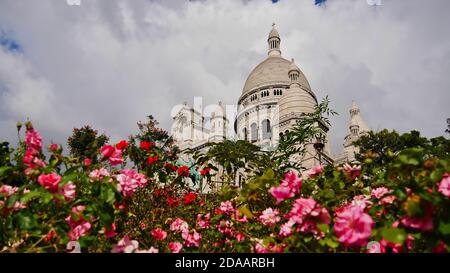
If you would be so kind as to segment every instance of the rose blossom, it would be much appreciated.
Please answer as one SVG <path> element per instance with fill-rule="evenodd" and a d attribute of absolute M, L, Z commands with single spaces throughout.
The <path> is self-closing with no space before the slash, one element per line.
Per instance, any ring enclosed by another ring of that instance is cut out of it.
<path fill-rule="evenodd" d="M 268 208 L 262 212 L 262 216 L 261 214 L 258 219 L 259 219 L 262 224 L 268 226 L 273 226 L 282 219 L 277 215 L 279 215 L 279 211 L 277 209 L 273 210 L 272 208 Z"/>
<path fill-rule="evenodd" d="M 156 240 L 164 240 L 167 236 L 167 232 L 166 232 L 160 228 L 158 228 L 154 230 L 151 232 L 151 234 Z"/>
<path fill-rule="evenodd" d="M 239 242 L 245 240 L 245 236 L 241 233 L 237 233 L 235 236 L 236 240 Z"/>
<path fill-rule="evenodd" d="M 58 187 L 59 183 L 61 180 L 61 176 L 55 173 L 51 173 L 49 174 L 41 174 L 38 178 L 38 183 L 46 189 L 51 192 L 55 192 L 58 191 Z"/>
<path fill-rule="evenodd" d="M 57 152 L 59 147 L 57 144 L 54 143 L 49 146 L 49 150 L 53 152 Z"/>
<path fill-rule="evenodd" d="M 42 148 L 42 138 L 38 132 L 33 128 L 29 129 L 27 129 L 25 137 L 25 142 L 27 146 L 33 148 L 37 150 L 41 150 Z"/>
<path fill-rule="evenodd" d="M 168 245 L 168 246 L 172 253 L 179 253 L 182 249 L 183 245 L 181 243 L 177 242 L 170 242 Z"/>
<path fill-rule="evenodd" d="M 221 202 L 221 204 L 219 208 L 220 213 L 230 214 L 234 212 L 234 209 L 232 204 L 231 201 L 224 201 L 226 202 Z"/>
<path fill-rule="evenodd" d="M 335 222 L 334 229 L 339 241 L 340 242 L 347 246 L 365 246 L 369 237 L 371 236 L 372 227 L 375 225 L 372 219 L 368 214 L 364 213 L 360 207 L 351 206 L 346 208 L 342 211 L 338 213 Z"/>
<path fill-rule="evenodd" d="M 352 166 L 347 163 L 345 163 L 343 167 L 345 172 L 349 175 L 350 179 L 353 180 L 357 178 L 361 173 L 361 166 L 359 165 L 354 165 Z"/>
<path fill-rule="evenodd" d="M 294 222 L 290 220 L 289 221 L 281 225 L 280 229 L 279 236 L 283 237 L 287 237 L 291 235 L 292 235 L 293 231 L 292 227 L 294 226 L 295 222 Z"/>
<path fill-rule="evenodd" d="M 6 198 L 11 195 L 17 192 L 18 190 L 18 188 L 17 187 L 13 187 L 9 185 L 5 185 L 7 184 L 0 186 L 0 193 Z"/>
<path fill-rule="evenodd" d="M 159 253 L 159 249 L 158 249 L 154 247 L 150 247 L 150 249 L 146 250 L 139 250 L 139 249 L 134 252 L 135 253 Z"/>
<path fill-rule="evenodd" d="M 121 150 L 125 150 L 128 146 L 128 142 L 126 140 L 122 140 L 120 141 L 115 145 L 116 149 Z"/>
<path fill-rule="evenodd" d="M 124 160 L 122 157 L 122 150 L 116 149 L 115 149 L 113 153 L 110 155 L 108 159 L 111 165 L 113 166 L 121 164 L 125 161 Z"/>
<path fill-rule="evenodd" d="M 300 189 L 302 184 L 302 180 L 298 177 L 296 172 L 292 171 L 288 171 L 285 175 L 279 186 L 276 187 L 272 187 L 269 191 L 276 200 L 276 204 L 278 204 L 282 201 L 286 199 L 294 197 L 294 196 L 300 192 Z"/>
<path fill-rule="evenodd" d="M 129 236 L 127 235 L 125 235 L 122 240 L 119 241 L 117 245 L 115 245 L 111 252 L 114 253 L 131 253 L 138 249 L 139 244 L 138 241 L 134 240 L 130 240 Z"/>
<path fill-rule="evenodd" d="M 85 158 L 83 162 L 86 167 L 90 166 L 92 164 L 92 160 L 88 158 Z"/>
<path fill-rule="evenodd" d="M 374 198 L 379 199 L 385 195 L 391 192 L 392 191 L 385 187 L 379 187 L 377 188 L 372 190 L 371 193 L 371 194 Z"/>
<path fill-rule="evenodd" d="M 103 145 L 100 150 L 100 153 L 104 156 L 102 157 L 108 158 L 114 153 L 115 149 L 113 146 L 109 145 Z"/>
<path fill-rule="evenodd" d="M 101 180 L 105 177 L 110 176 L 110 174 L 107 169 L 103 168 L 92 170 L 89 174 L 89 178 L 93 179 L 91 180 L 97 181 Z"/>
<path fill-rule="evenodd" d="M 74 199 L 76 194 L 76 186 L 71 182 L 67 182 L 60 190 L 59 188 L 59 193 L 63 195 L 66 201 L 70 201 Z"/>
<path fill-rule="evenodd" d="M 180 232 L 188 230 L 189 226 L 187 222 L 180 218 L 176 218 L 172 223 L 170 226 L 171 231 Z"/>
<path fill-rule="evenodd" d="M 431 231 L 433 228 L 433 220 L 432 216 L 433 212 L 433 208 L 432 205 L 427 205 L 424 216 L 423 217 L 419 217 L 403 216 L 400 221 L 405 226 L 410 228 L 417 229 L 423 231 Z"/>
<path fill-rule="evenodd" d="M 446 173 L 443 176 L 442 180 L 440 181 L 438 191 L 444 195 L 444 196 L 449 197 L 450 197 L 450 174 Z"/>
<path fill-rule="evenodd" d="M 197 231 L 193 230 L 194 231 L 190 233 L 188 232 L 184 232 L 183 237 L 185 239 L 185 243 L 187 247 L 193 247 L 191 246 L 198 247 L 199 247 L 201 238 L 202 238 L 201 233 L 200 235 Z"/>
<path fill-rule="evenodd" d="M 120 174 L 116 176 L 116 178 L 119 183 L 117 186 L 117 190 L 123 194 L 124 196 L 128 198 L 132 196 L 135 191 L 139 188 L 145 187 L 145 186 L 148 182 L 148 181 L 145 176 L 145 175 L 139 173 L 134 170 L 128 169 L 124 169 L 126 170 L 122 170 Z"/>
<path fill-rule="evenodd" d="M 308 178 L 317 176 L 318 175 L 324 171 L 324 166 L 322 165 L 318 165 L 313 167 L 307 171 L 305 173 Z"/>
<path fill-rule="evenodd" d="M 84 218 L 81 213 L 85 210 L 85 206 L 79 205 L 77 206 L 72 208 L 72 213 L 67 217 L 65 219 L 68 224 L 70 228 L 68 235 L 69 239 L 73 241 L 76 241 L 81 237 L 87 234 L 91 228 L 91 224 L 87 221 Z M 73 214 L 77 216 L 78 220 L 76 222 L 73 218 L 72 215 Z"/>
<path fill-rule="evenodd" d="M 198 214 L 197 217 L 197 225 L 202 228 L 205 229 L 209 228 L 210 213 L 207 213 L 203 218 L 201 214 Z"/>

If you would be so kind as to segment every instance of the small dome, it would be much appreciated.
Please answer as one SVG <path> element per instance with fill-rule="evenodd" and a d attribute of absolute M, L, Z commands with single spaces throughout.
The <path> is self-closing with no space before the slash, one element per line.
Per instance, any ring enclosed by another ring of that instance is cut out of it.
<path fill-rule="evenodd" d="M 278 103 L 279 109 L 279 114 L 280 122 L 285 116 L 292 115 L 299 115 L 303 113 L 310 113 L 314 112 L 317 103 L 313 96 L 308 92 L 304 90 L 297 86 L 293 88 L 287 89 L 281 98 Z"/>
<path fill-rule="evenodd" d="M 292 57 L 289 69 L 289 72 L 293 71 L 297 71 L 300 72 L 300 70 L 296 64 L 295 63 L 293 58 Z"/>

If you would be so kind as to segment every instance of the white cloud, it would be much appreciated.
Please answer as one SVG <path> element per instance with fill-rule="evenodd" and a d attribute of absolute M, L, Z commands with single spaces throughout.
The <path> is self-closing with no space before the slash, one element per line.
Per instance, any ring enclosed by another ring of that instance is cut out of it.
<path fill-rule="evenodd" d="M 281 36 L 283 56 L 288 59 L 294 57 L 320 99 L 329 94 L 333 106 L 341 115 L 333 119 L 332 142 L 335 153 L 339 152 L 348 120 L 348 109 L 353 98 L 359 103 L 364 117 L 373 129 L 394 128 L 404 131 L 416 128 L 429 136 L 442 135 L 445 128 L 445 120 L 449 115 L 448 109 L 450 80 L 447 76 L 450 66 L 450 38 L 443 27 L 450 24 L 450 19 L 444 12 L 450 3 L 444 0 L 429 1 L 383 1 L 383 7 L 370 7 L 362 0 L 329 0 L 325 7 L 314 6 L 310 0 L 283 0 L 274 5 L 267 1 L 150 1 L 138 0 L 106 1 L 84 0 L 80 6 L 68 6 L 62 1 L 23 1 L 5 0 L 0 3 L 0 27 L 12 33 L 23 49 L 23 56 L 0 51 L 0 87 L 6 86 L 0 97 L 0 138 L 14 141 L 15 121 L 31 118 L 46 138 L 63 143 L 73 128 L 89 124 L 116 139 L 123 138 L 136 131 L 135 123 L 152 113 L 167 130 L 170 126 L 170 111 L 173 106 L 185 101 L 192 103 L 194 96 L 203 96 L 205 104 L 221 101 L 227 104 L 236 103 L 248 74 L 266 55 L 266 39 L 272 22 L 276 21 Z"/>

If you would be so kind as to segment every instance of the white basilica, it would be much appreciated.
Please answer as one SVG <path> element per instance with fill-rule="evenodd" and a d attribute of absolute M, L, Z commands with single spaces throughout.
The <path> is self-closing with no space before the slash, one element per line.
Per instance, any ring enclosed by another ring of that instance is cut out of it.
<path fill-rule="evenodd" d="M 251 71 L 245 83 L 241 94 L 238 100 L 237 109 L 231 117 L 227 116 L 228 112 L 222 103 L 203 109 L 194 103 L 195 107 L 189 107 L 185 102 L 173 117 L 172 135 L 182 151 L 188 149 L 196 150 L 203 149 L 208 142 L 218 142 L 231 137 L 229 133 L 230 125 L 234 125 L 235 138 L 249 141 L 266 149 L 270 149 L 277 145 L 280 135 L 293 126 L 304 114 L 313 112 L 318 100 L 305 76 L 295 63 L 294 58 L 290 61 L 282 57 L 280 48 L 281 40 L 279 34 L 274 25 L 268 36 L 268 56 Z M 323 133 L 320 150 L 314 143 L 306 144 L 307 153 L 301 160 L 303 167 L 308 168 L 320 164 L 338 164 L 354 161 L 356 149 L 353 144 L 360 136 L 370 130 L 360 115 L 360 111 L 355 102 L 352 102 L 348 132 L 344 140 L 344 149 L 340 155 L 332 156 L 330 149 L 329 136 L 329 128 L 324 124 L 319 125 Z"/>

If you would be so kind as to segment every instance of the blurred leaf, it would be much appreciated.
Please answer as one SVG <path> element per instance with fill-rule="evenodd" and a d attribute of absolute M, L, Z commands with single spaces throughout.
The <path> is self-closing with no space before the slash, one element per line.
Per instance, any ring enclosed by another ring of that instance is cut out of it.
<path fill-rule="evenodd" d="M 403 244 L 406 238 L 406 233 L 403 229 L 395 228 L 383 228 L 381 233 L 384 239 L 390 242 L 398 244 Z"/>
<path fill-rule="evenodd" d="M 250 219 L 254 217 L 252 213 L 248 208 L 247 206 L 241 206 L 240 208 L 239 206 L 239 211 L 245 215 L 246 217 Z"/>
<path fill-rule="evenodd" d="M 445 223 L 445 222 L 441 220 L 439 224 L 439 231 L 444 235 L 449 235 L 450 233 L 450 223 Z"/>

